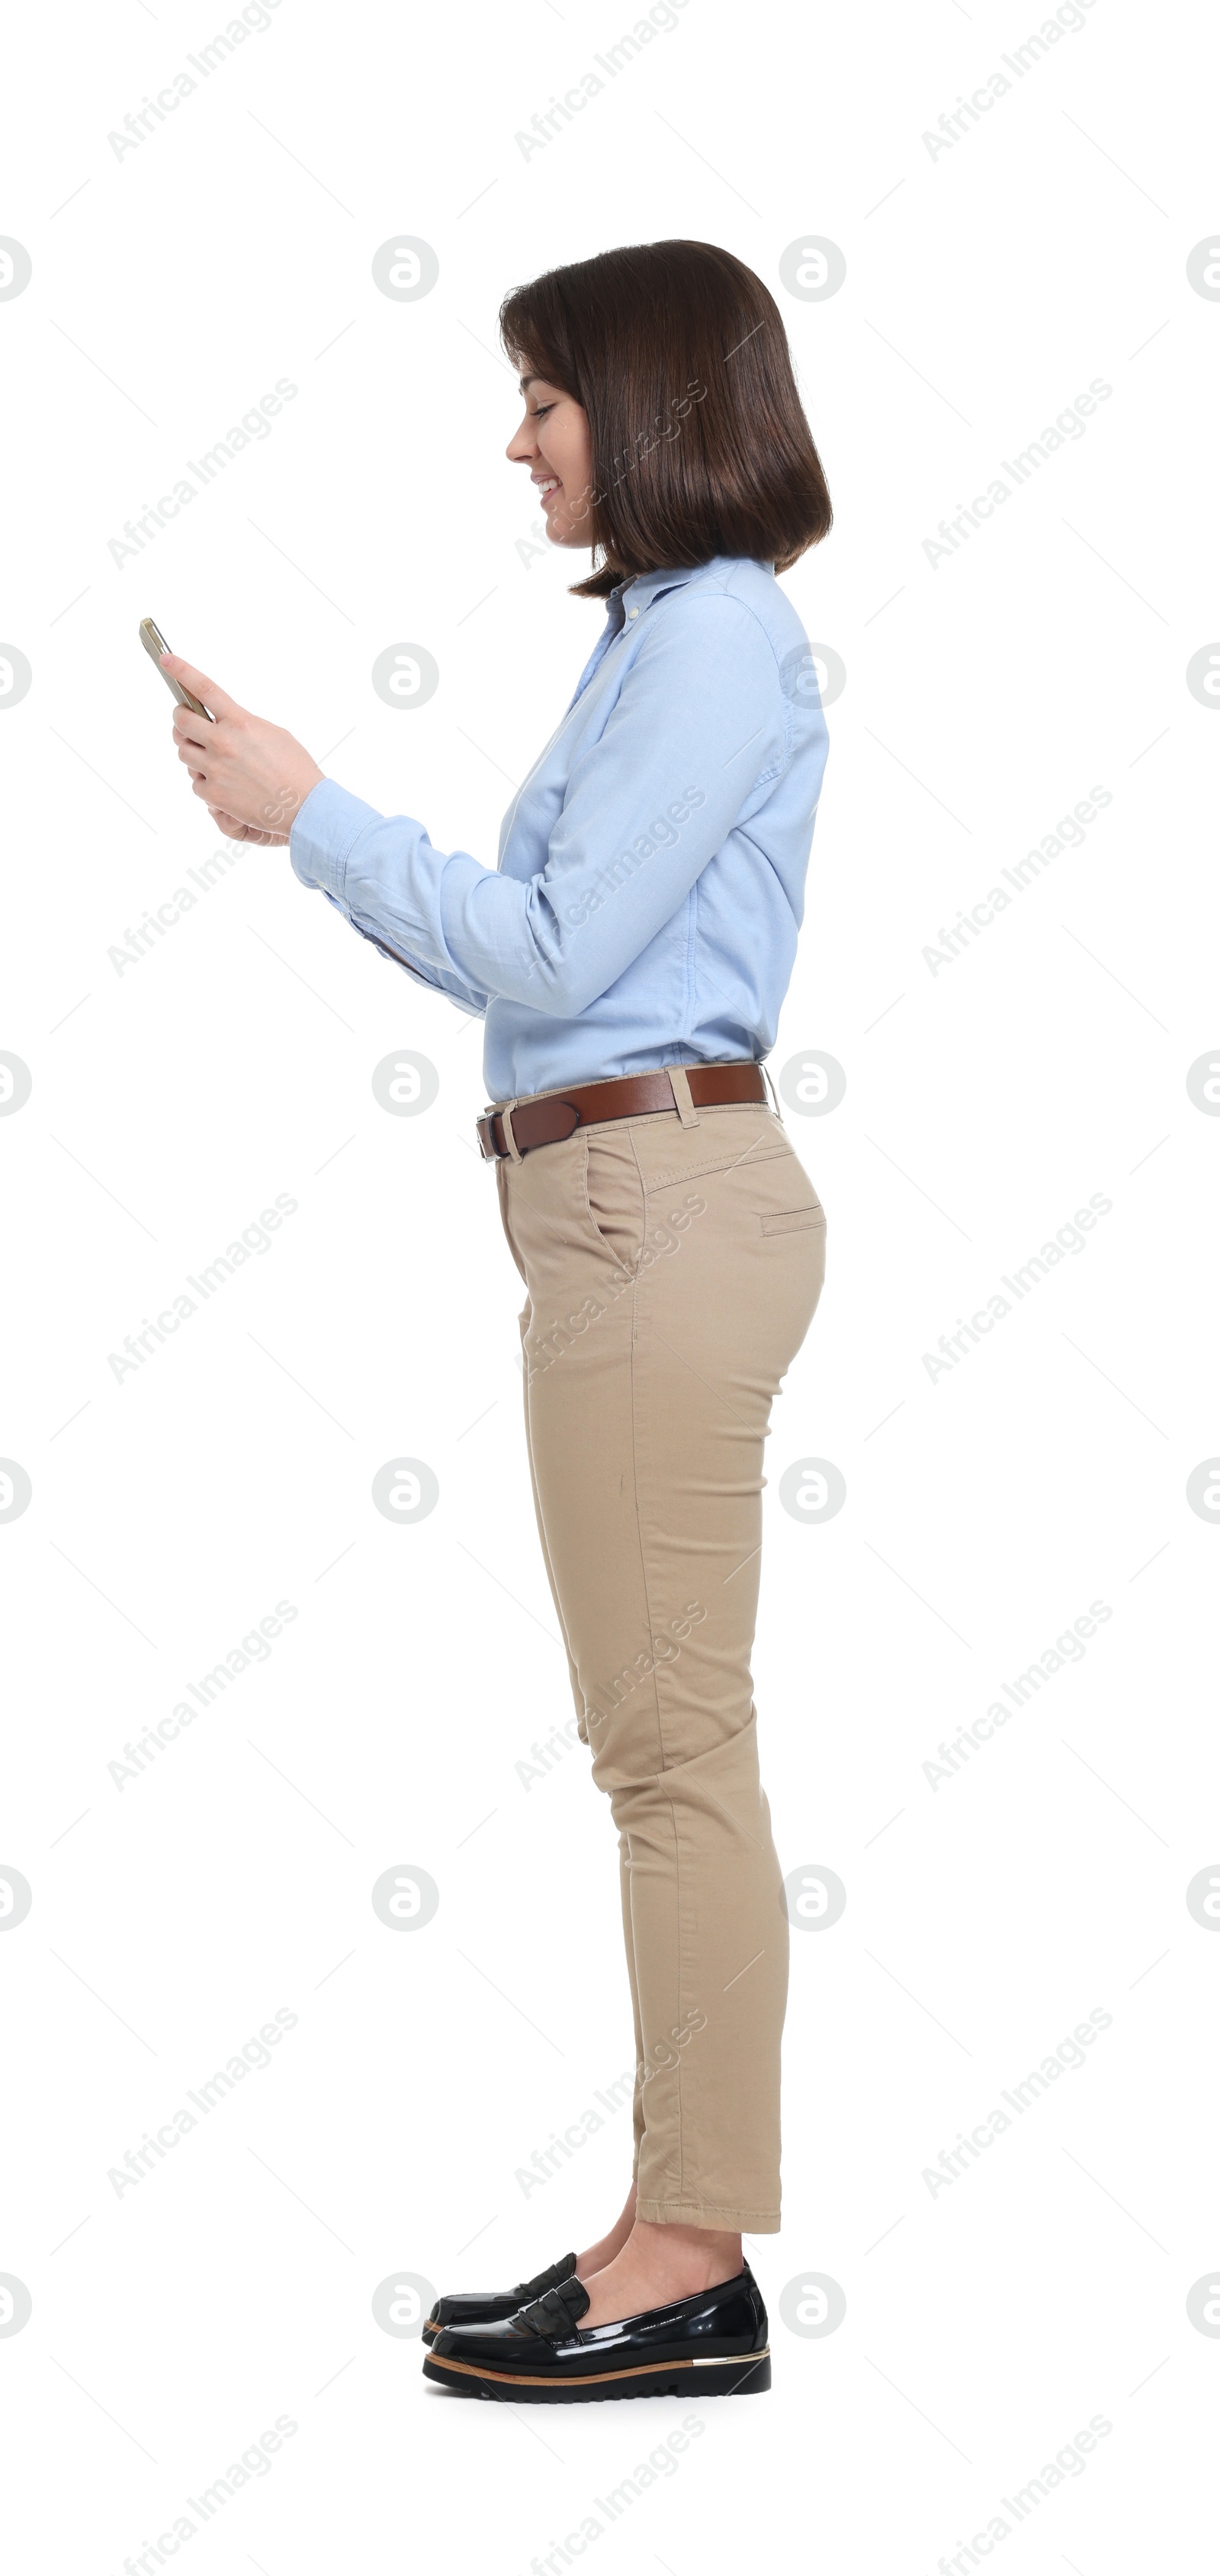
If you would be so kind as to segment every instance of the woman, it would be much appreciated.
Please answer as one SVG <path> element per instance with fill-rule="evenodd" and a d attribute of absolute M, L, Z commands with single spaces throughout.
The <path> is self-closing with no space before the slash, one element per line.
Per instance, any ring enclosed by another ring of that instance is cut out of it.
<path fill-rule="evenodd" d="M 676 241 L 614 251 L 548 274 L 506 298 L 500 335 L 520 375 L 526 413 L 506 452 L 536 485 L 553 545 L 592 548 L 595 568 L 573 595 L 606 599 L 606 625 L 565 715 L 504 817 L 497 870 L 434 850 L 418 821 L 383 817 L 326 778 L 294 738 L 248 714 L 180 658 L 166 667 L 214 712 L 214 725 L 179 707 L 173 725 L 196 792 L 230 838 L 289 844 L 293 870 L 418 979 L 485 1017 L 489 1110 L 477 1124 L 527 1298 L 521 1319 L 528 1446 L 542 1550 L 567 1651 L 578 1722 L 619 1829 L 624 1929 L 635 2026 L 635 2171 L 624 2209 L 604 2237 L 512 2291 L 439 2300 L 425 2373 L 465 2393 L 540 2400 L 768 2386 L 767 2321 L 740 2235 L 779 2227 L 779 2047 L 787 1978 L 787 1917 L 758 1769 L 749 1662 L 758 1590 L 763 1445 L 773 1396 L 809 1325 L 823 1281 L 825 1216 L 766 1095 L 762 1070 L 791 972 L 827 740 L 807 638 L 775 579 L 830 528 L 830 503 L 773 298 L 748 268 L 713 245 Z"/>

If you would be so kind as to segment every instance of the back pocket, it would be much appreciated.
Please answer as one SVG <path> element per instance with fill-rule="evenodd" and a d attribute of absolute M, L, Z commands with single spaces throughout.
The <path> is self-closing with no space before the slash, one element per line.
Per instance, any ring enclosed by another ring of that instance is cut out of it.
<path fill-rule="evenodd" d="M 761 1231 L 764 1235 L 786 1234 L 816 1229 L 824 1229 L 826 1224 L 825 1212 L 819 1204 L 814 1203 L 791 1211 L 762 1214 L 759 1219 Z"/>

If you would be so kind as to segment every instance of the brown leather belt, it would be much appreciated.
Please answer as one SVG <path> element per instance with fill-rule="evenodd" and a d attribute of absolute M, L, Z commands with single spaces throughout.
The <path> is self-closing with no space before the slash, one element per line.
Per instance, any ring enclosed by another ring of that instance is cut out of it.
<path fill-rule="evenodd" d="M 540 1095 L 510 1105 L 513 1138 L 520 1154 L 569 1137 L 578 1127 L 653 1112 L 679 1113 L 668 1069 L 660 1068 L 646 1073 L 575 1086 L 564 1092 Z M 763 1072 L 755 1061 L 710 1065 L 693 1064 L 673 1070 L 685 1073 L 693 1107 L 766 1102 L 767 1093 Z M 480 1150 L 485 1161 L 511 1158 L 501 1109 L 486 1111 L 477 1121 Z"/>

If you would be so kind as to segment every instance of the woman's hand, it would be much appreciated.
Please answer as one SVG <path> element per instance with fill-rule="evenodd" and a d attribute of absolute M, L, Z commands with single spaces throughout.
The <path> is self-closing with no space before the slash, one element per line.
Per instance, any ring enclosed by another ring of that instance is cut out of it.
<path fill-rule="evenodd" d="M 207 706 L 216 720 L 211 723 L 183 705 L 176 706 L 172 724 L 180 758 L 190 771 L 194 793 L 202 798 L 225 837 L 262 844 L 285 845 L 295 814 L 324 773 L 292 735 L 243 709 L 209 678 L 175 654 L 161 656 L 161 667 Z"/>

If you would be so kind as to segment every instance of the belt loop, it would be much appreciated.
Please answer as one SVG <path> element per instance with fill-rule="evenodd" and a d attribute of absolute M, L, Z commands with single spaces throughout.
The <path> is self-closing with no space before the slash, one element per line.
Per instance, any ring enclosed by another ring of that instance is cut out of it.
<path fill-rule="evenodd" d="M 784 1123 L 773 1081 L 765 1064 L 761 1064 L 761 1069 L 768 1087 L 770 1091 L 776 1117 L 782 1128 Z"/>
<path fill-rule="evenodd" d="M 681 1065 L 667 1068 L 674 1098 L 674 1104 L 684 1128 L 697 1126 L 699 1122 L 698 1114 L 693 1105 L 687 1072 Z"/>
<path fill-rule="evenodd" d="M 500 1117 L 509 1155 L 516 1164 L 520 1164 L 523 1159 L 514 1135 L 512 1123 L 512 1110 L 519 1103 L 515 1100 L 501 1105 L 498 1113 Z"/>

